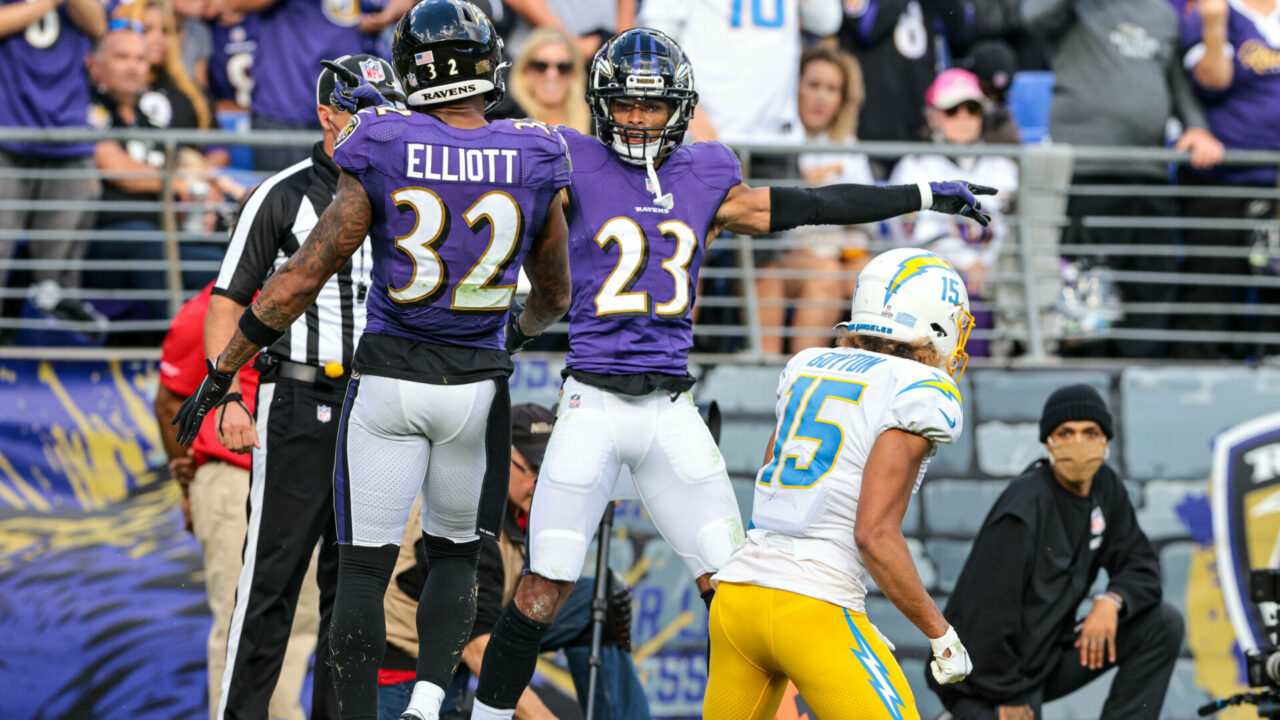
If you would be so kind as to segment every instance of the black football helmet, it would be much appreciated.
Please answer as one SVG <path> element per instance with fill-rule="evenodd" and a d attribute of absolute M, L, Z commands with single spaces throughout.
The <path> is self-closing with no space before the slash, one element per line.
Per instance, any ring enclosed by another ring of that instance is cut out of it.
<path fill-rule="evenodd" d="M 647 158 L 655 161 L 666 157 L 681 144 L 698 99 L 694 84 L 692 68 L 684 52 L 674 40 L 662 32 L 648 28 L 635 28 L 618 34 L 605 43 L 594 57 L 589 72 L 586 96 L 594 121 L 597 137 L 627 163 L 644 165 Z M 653 141 L 634 144 L 628 143 L 626 137 L 643 133 L 646 139 L 654 137 L 654 129 L 633 127 L 614 122 L 609 103 L 616 98 L 657 98 L 671 108 L 670 118 Z"/>
<path fill-rule="evenodd" d="M 402 18 L 396 28 L 393 41 L 393 64 L 405 86 L 409 108 L 417 108 L 449 102 L 484 93 L 489 108 L 501 100 L 506 91 L 501 72 L 505 67 L 502 58 L 503 43 L 488 16 L 468 0 L 419 0 Z"/>

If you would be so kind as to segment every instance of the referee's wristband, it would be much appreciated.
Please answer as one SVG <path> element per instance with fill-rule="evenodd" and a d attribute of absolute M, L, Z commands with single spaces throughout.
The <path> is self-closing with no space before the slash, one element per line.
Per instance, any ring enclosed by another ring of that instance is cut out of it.
<path fill-rule="evenodd" d="M 277 330 L 263 323 L 255 314 L 251 306 L 242 314 L 238 324 L 239 330 L 252 342 L 259 348 L 270 347 L 283 336 L 285 330 Z"/>

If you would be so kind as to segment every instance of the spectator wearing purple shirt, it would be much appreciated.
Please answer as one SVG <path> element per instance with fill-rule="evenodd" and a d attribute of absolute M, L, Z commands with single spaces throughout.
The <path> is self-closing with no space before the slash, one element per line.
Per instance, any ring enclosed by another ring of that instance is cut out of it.
<path fill-rule="evenodd" d="M 1280 76 L 1280 3 L 1275 0 L 1202 0 L 1188 3 L 1180 22 L 1184 65 L 1203 104 L 1211 132 L 1229 149 L 1280 150 Z M 1224 165 L 1206 169 L 1182 168 L 1180 182 L 1191 185 L 1232 185 L 1274 189 L 1277 183 L 1277 168 L 1273 165 L 1236 166 Z M 1275 218 L 1277 209 L 1274 198 L 1209 197 L 1189 197 L 1185 204 L 1185 215 L 1199 218 Z M 1268 247 L 1264 230 L 1187 229 L 1184 235 L 1189 246 Z M 1192 330 L 1255 329 L 1274 332 L 1280 329 L 1274 317 L 1261 317 L 1254 328 L 1229 323 L 1248 323 L 1241 313 L 1179 315 L 1177 328 Z M 1203 303 L 1243 303 L 1249 288 L 1237 284 L 1190 285 L 1184 289 L 1184 301 Z M 1238 257 L 1196 257 L 1188 260 L 1188 269 L 1196 272 L 1247 276 L 1256 271 L 1249 259 Z M 1179 355 L 1195 358 L 1251 355 L 1256 348 L 1233 349 L 1223 343 L 1180 343 Z M 1277 303 L 1273 290 L 1258 288 L 1258 303 Z"/>
<path fill-rule="evenodd" d="M 6 82 L 0 84 L 0 126 L 32 128 L 85 127 L 90 94 L 84 62 L 93 41 L 106 33 L 107 12 L 97 0 L 0 0 L 0 67 L 6 68 Z M 83 210 L 36 211 L 20 208 L 19 203 L 43 201 L 65 201 L 79 206 L 97 197 L 98 183 L 88 179 L 40 179 L 28 177 L 0 177 L 0 202 L 14 204 L 0 209 L 0 233 L 34 231 L 42 234 L 28 240 L 31 258 L 46 261 L 74 261 L 84 257 L 86 242 L 57 237 L 58 233 L 76 230 L 85 219 Z M 46 171 L 87 171 L 93 169 L 93 144 L 57 144 L 0 142 L 0 172 L 25 174 Z M 80 283 L 79 270 L 70 268 L 46 268 L 33 271 L 33 298 L 41 309 L 69 319 L 90 320 L 92 312 L 79 302 L 63 297 L 62 289 L 77 289 Z M 0 236 L 0 287 L 8 283 L 8 262 L 14 252 L 17 235 Z"/>
<path fill-rule="evenodd" d="M 399 19 L 411 4 L 409 0 L 246 0 L 227 0 L 226 7 L 235 13 L 259 13 L 259 37 L 271 41 L 259 43 L 256 50 L 251 108 L 252 128 L 268 130 L 313 130 L 318 128 L 314 91 L 314 70 L 322 60 L 364 52 L 365 36 L 375 36 Z M 290 147 L 256 147 L 254 153 L 255 169 L 277 171 L 311 155 L 310 145 Z"/>

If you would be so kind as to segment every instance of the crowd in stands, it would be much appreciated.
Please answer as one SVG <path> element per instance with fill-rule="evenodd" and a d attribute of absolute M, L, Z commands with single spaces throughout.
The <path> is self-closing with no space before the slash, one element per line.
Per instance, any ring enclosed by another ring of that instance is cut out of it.
<path fill-rule="evenodd" d="M 1062 343 L 1066 355 L 1213 358 L 1256 356 L 1258 345 L 1166 342 L 1155 331 L 1280 330 L 1280 314 L 1223 312 L 1223 302 L 1275 306 L 1280 233 L 1227 224 L 1144 222 L 1152 218 L 1277 219 L 1276 166 L 1222 164 L 1224 150 L 1280 150 L 1280 123 L 1261 121 L 1280 112 L 1280 0 L 734 0 L 731 13 L 687 0 L 477 0 L 507 40 L 509 94 L 495 115 L 529 117 L 586 131 L 591 120 L 583 95 L 586 63 L 609 35 L 638 23 L 670 33 L 691 56 L 700 97 L 690 139 L 733 143 L 830 144 L 839 151 L 753 154 L 745 175 L 771 182 L 906 182 L 946 176 L 998 187 L 992 226 L 929 213 L 879 226 L 808 228 L 764 241 L 755 255 L 763 351 L 782 353 L 829 342 L 828 328 L 843 314 L 858 270 L 875 250 L 894 245 L 928 246 L 956 263 L 982 311 L 998 256 L 1014 247 L 1018 163 L 990 156 L 956 157 L 957 148 L 1028 142 L 1186 150 L 1190 160 L 1176 167 L 1120 161 L 1075 162 L 1062 242 L 1076 271 L 1099 264 L 1116 273 L 1126 312 L 1118 327 L 1139 332 L 1138 339 Z M 312 81 L 322 59 L 362 51 L 387 57 L 391 31 L 412 0 L 23 0 L 0 3 L 0 64 L 11 70 L 0 92 L 0 127 L 316 130 Z M 4 317 L 53 317 L 103 329 L 119 319 L 167 319 L 171 307 L 157 292 L 132 300 L 124 290 L 165 290 L 165 231 L 178 230 L 183 284 L 189 295 L 212 279 L 237 202 L 256 179 L 306 157 L 308 146 L 253 147 L 167 146 L 141 138 L 73 144 L 0 141 L 0 256 L 30 262 L 0 267 L 0 285 L 9 289 Z M 1009 106 L 1020 79 L 1044 78 L 1053 75 L 1047 130 L 1030 126 Z M 926 142 L 948 154 L 921 152 L 899 159 L 859 155 L 859 141 Z M 1153 282 L 1141 272 L 1177 276 L 1188 271 L 1238 280 L 1195 284 Z M 1256 190 L 1253 197 L 1198 194 L 1187 189 L 1223 185 Z M 735 280 L 707 279 L 702 295 L 741 294 Z M 1138 246 L 1133 255 L 1078 253 L 1084 245 Z M 164 202 L 181 202 L 176 228 L 165 226 Z M 707 264 L 734 266 L 736 251 L 720 249 Z M 137 335 L 111 333 L 106 342 L 151 342 Z M 1171 185 L 1173 190 L 1123 192 L 1125 186 Z M 990 310 L 983 310 L 978 327 L 999 330 Z M 702 308 L 703 317 L 738 313 L 736 309 Z M 1188 314 L 1169 311 L 1179 301 L 1201 309 Z M 1183 246 L 1206 246 L 1211 252 L 1172 253 Z M 1134 222 L 1093 223 L 1097 215 Z M 179 171 L 164 181 L 166 163 Z"/>

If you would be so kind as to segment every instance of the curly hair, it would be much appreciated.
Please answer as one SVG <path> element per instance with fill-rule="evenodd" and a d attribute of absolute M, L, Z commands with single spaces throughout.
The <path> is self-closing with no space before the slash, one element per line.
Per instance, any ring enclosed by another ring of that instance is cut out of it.
<path fill-rule="evenodd" d="M 942 359 L 937 349 L 925 338 L 911 343 L 875 336 L 850 333 L 842 327 L 836 339 L 837 346 L 867 351 L 915 361 L 934 368 L 942 368 Z"/>

